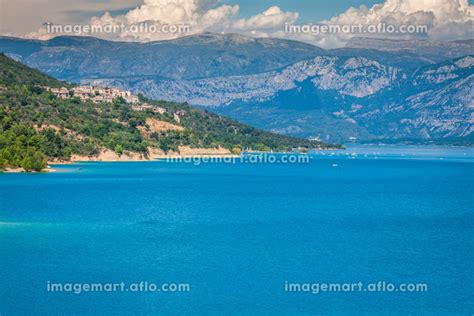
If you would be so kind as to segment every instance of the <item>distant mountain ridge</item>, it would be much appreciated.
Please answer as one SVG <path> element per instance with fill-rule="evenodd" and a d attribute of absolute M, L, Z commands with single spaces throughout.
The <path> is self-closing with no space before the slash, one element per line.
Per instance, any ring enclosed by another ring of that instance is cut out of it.
<path fill-rule="evenodd" d="M 318 138 L 331 141 L 368 141 L 412 139 L 416 141 L 435 141 L 461 138 L 471 142 L 473 127 L 473 69 L 474 40 L 446 42 L 433 42 L 418 40 L 402 41 L 360 38 L 349 42 L 345 49 L 324 50 L 308 44 L 288 40 L 252 38 L 233 34 L 224 35 L 207 33 L 169 41 L 146 43 L 132 43 L 110 42 L 92 38 L 60 37 L 44 42 L 4 38 L 0 40 L 0 49 L 30 65 L 58 78 L 79 82 L 113 86 L 143 93 L 152 98 L 183 102 L 204 107 L 268 130 L 289 135 Z"/>
<path fill-rule="evenodd" d="M 123 77 L 143 77 L 185 79 L 205 78 L 219 76 L 240 75 L 266 71 L 285 66 L 323 53 L 323 50 L 312 45 L 289 40 L 257 39 L 236 34 L 224 35 L 205 33 L 174 40 L 144 43 L 128 42 L 112 42 L 90 37 L 81 37 L 63 36 L 54 38 L 48 41 L 26 40 L 11 38 L 0 37 L 0 50 L 16 58 L 29 65 L 42 70 L 51 75 L 64 80 L 77 81 L 84 78 Z"/>
<path fill-rule="evenodd" d="M 359 37 L 352 38 L 346 43 L 345 48 L 370 49 L 387 52 L 399 52 L 401 51 L 410 52 L 421 57 L 425 58 L 431 62 L 436 63 L 445 60 L 474 54 L 474 39 L 450 41 L 432 41 L 417 39 L 403 40 L 375 38 Z"/>

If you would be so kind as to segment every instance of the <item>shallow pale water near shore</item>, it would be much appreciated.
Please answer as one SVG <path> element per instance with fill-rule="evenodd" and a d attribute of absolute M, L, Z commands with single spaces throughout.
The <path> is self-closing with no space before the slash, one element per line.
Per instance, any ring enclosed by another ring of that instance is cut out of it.
<path fill-rule="evenodd" d="M 86 163 L 53 166 L 58 172 L 46 174 L 0 174 L 0 315 L 45 314 L 249 314 L 289 315 L 294 314 L 470 314 L 474 309 L 472 300 L 473 286 L 473 180 L 474 150 L 465 148 L 366 146 L 333 152 L 324 151 L 312 154 L 309 163 L 293 164 L 210 163 L 206 164 L 154 162 L 114 163 Z M 47 293 L 47 281 L 68 283 L 87 282 L 120 282 L 189 283 L 192 291 L 184 293 Z M 398 292 L 306 293 L 285 292 L 285 281 L 302 283 L 357 282 L 427 283 L 429 292 L 415 293 Z"/>

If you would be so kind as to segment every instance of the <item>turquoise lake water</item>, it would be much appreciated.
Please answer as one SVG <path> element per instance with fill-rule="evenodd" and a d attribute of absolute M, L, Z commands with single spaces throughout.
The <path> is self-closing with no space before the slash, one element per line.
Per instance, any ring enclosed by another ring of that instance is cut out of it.
<path fill-rule="evenodd" d="M 86 163 L 54 167 L 58 172 L 46 174 L 0 174 L 0 312 L 1 316 L 54 314 L 97 315 L 129 314 L 260 315 L 340 314 L 359 315 L 471 315 L 474 311 L 474 214 L 474 151 L 466 148 L 364 146 L 341 151 L 312 154 L 308 163 L 291 164 L 275 163 L 172 163 L 163 161 L 144 163 Z M 128 283 L 146 281 L 152 283 L 185 283 L 190 285 L 190 292 L 47 292 L 48 281 L 52 283 Z M 285 283 L 375 283 L 380 281 L 394 284 L 407 283 L 424 283 L 429 287 L 427 292 L 285 292 Z"/>

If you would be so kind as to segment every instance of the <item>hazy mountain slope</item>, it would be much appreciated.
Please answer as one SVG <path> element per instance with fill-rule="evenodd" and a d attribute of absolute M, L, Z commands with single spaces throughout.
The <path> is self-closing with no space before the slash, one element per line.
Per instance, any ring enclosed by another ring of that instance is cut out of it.
<path fill-rule="evenodd" d="M 299 62 L 279 70 L 245 76 L 233 76 L 188 80 L 174 80 L 166 79 L 134 81 L 125 78 L 121 79 L 107 79 L 90 81 L 97 84 L 119 86 L 129 86 L 138 91 L 146 91 L 155 98 L 182 102 L 186 101 L 196 105 L 209 106 L 216 106 L 229 104 L 235 101 L 254 102 L 263 102 L 274 98 L 279 92 L 299 89 L 298 85 L 310 79 L 314 87 L 323 91 L 334 90 L 342 96 L 364 97 L 372 94 L 395 83 L 402 75 L 398 69 L 382 65 L 375 61 L 359 57 L 348 58 L 344 57 L 319 56 L 312 59 Z"/>
<path fill-rule="evenodd" d="M 124 42 L 113 42 L 90 37 L 59 36 L 48 41 L 29 40 L 6 37 L 0 37 L 0 51 L 4 52 L 28 65 L 61 79 L 72 81 L 77 81 L 81 79 L 133 77 L 143 79 L 193 79 L 226 76 L 245 75 L 266 72 L 290 65 L 298 61 L 321 55 L 349 57 L 364 57 L 389 66 L 412 68 L 474 53 L 473 41 L 435 42 L 417 41 L 389 41 L 359 38 L 348 43 L 347 48 L 326 50 L 305 43 L 280 39 L 262 38 L 255 38 L 234 34 L 216 34 L 206 33 L 173 40 L 146 43 Z"/>
<path fill-rule="evenodd" d="M 41 70 L 60 79 L 76 81 L 83 78 L 126 77 L 141 77 L 185 79 L 248 74 L 262 72 L 285 66 L 301 60 L 321 54 L 323 50 L 308 44 L 288 40 L 266 39 L 257 39 L 234 34 L 227 35 L 209 34 L 202 34 L 182 38 L 175 40 L 145 43 L 123 42 L 112 42 L 89 37 L 58 37 L 45 42 L 0 38 L 0 51 L 10 54 L 28 65 Z"/>
<path fill-rule="evenodd" d="M 236 102 L 230 106 L 216 108 L 218 112 L 233 116 L 247 122 L 252 122 L 260 127 L 293 135 L 318 136 L 323 139 L 337 139 L 346 141 L 352 138 L 359 140 L 380 139 L 417 139 L 421 141 L 436 139 L 465 137 L 468 143 L 474 129 L 473 121 L 474 111 L 474 70 L 473 57 L 470 56 L 422 68 L 415 72 L 409 73 L 386 67 L 384 72 L 372 74 L 373 81 L 367 80 L 361 84 L 365 90 L 358 87 L 356 91 L 360 94 L 348 94 L 344 79 L 357 77 L 352 72 L 344 73 L 345 68 L 337 68 L 337 74 L 324 81 L 328 84 L 323 87 L 314 85 L 314 78 L 301 83 L 297 83 L 294 89 L 277 93 L 274 97 L 262 103 L 256 102 Z M 274 117 L 273 122 L 268 122 L 266 113 L 280 110 L 286 110 L 285 116 L 280 119 Z M 370 63 L 354 72 L 363 76 L 369 72 L 373 72 Z M 315 123 L 326 122 L 328 130 L 323 130 Z M 243 109 L 252 108 L 252 114 Z M 390 82 L 385 87 L 381 83 Z"/>
<path fill-rule="evenodd" d="M 433 63 L 440 62 L 446 60 L 474 54 L 474 39 L 453 41 L 433 41 L 412 39 L 408 40 L 374 38 L 358 37 L 353 37 L 345 46 L 346 48 L 369 49 L 386 52 L 391 52 L 404 53 L 408 52 L 420 58 L 423 58 Z"/>

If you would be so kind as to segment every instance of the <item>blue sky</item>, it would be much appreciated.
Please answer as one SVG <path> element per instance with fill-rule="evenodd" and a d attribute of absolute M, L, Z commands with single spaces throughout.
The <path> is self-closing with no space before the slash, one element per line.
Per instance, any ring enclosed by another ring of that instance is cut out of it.
<path fill-rule="evenodd" d="M 231 0 L 227 0 L 223 3 L 235 4 L 239 4 L 242 16 L 248 17 L 263 11 L 269 7 L 275 5 L 279 6 L 282 10 L 298 12 L 302 23 L 317 22 L 326 19 L 343 12 L 350 7 L 358 7 L 365 4 L 368 8 L 375 4 L 385 2 L 382 0 L 239 0 L 235 1 Z"/>
<path fill-rule="evenodd" d="M 364 5 L 370 7 L 375 4 L 384 2 L 384 0 L 221 0 L 218 4 L 227 4 L 231 5 L 238 4 L 240 7 L 240 13 L 242 17 L 249 17 L 265 10 L 272 6 L 278 6 L 283 10 L 297 12 L 300 14 L 300 22 L 304 23 L 315 22 L 330 18 L 345 11 L 351 7 L 359 7 L 360 5 Z M 125 14 L 130 9 L 134 8 L 136 6 L 131 6 L 130 8 L 118 10 L 110 10 L 113 15 Z M 89 16 L 100 14 L 100 12 L 95 12 L 93 13 L 85 13 Z"/>

